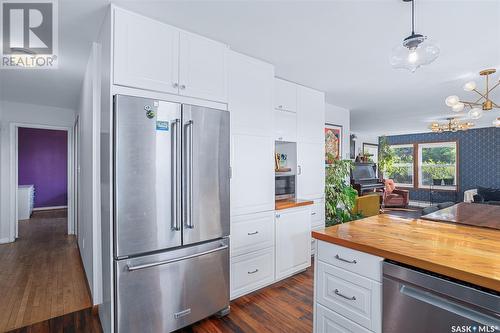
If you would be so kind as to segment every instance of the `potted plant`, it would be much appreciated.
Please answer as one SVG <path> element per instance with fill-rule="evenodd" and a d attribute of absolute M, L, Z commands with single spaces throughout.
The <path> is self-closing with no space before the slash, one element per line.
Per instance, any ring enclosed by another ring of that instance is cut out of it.
<path fill-rule="evenodd" d="M 394 150 L 390 146 L 388 142 L 387 137 L 382 136 L 379 141 L 379 153 L 378 162 L 379 178 L 384 180 L 384 174 L 388 174 L 392 171 L 396 157 Z"/>
<path fill-rule="evenodd" d="M 359 214 L 353 214 L 352 211 L 356 201 L 357 191 L 351 187 L 348 181 L 353 164 L 351 160 L 344 160 L 332 159 L 332 163 L 326 166 L 325 191 L 325 204 L 326 226 L 329 226 L 357 219 L 362 216 Z"/>

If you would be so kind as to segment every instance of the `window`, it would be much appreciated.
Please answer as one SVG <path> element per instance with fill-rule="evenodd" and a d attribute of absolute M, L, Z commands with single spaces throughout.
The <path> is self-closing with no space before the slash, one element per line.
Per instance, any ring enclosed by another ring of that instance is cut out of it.
<path fill-rule="evenodd" d="M 427 188 L 431 186 L 435 188 L 447 189 L 454 190 L 456 185 L 457 177 L 457 168 L 456 164 L 457 154 L 457 147 L 456 142 L 442 142 L 438 143 L 434 143 L 418 144 L 418 170 L 419 188 Z"/>
<path fill-rule="evenodd" d="M 392 167 L 388 172 L 388 178 L 392 178 L 397 186 L 413 186 L 414 182 L 414 162 L 413 158 L 414 154 L 414 145 L 392 145 L 391 147 L 395 154 L 395 158 L 394 163 Z"/>

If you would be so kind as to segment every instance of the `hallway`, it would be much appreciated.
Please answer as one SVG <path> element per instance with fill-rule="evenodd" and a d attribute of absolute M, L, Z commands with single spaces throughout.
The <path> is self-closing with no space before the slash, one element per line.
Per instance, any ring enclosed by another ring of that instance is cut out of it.
<path fill-rule="evenodd" d="M 0 303 L 0 332 L 17 328 L 90 307 L 92 304 L 79 254 L 75 235 L 67 235 L 67 210 L 55 210 L 53 211 L 35 211 L 31 219 L 19 221 L 19 239 L 13 243 L 0 245 L 0 295 L 2 295 Z"/>

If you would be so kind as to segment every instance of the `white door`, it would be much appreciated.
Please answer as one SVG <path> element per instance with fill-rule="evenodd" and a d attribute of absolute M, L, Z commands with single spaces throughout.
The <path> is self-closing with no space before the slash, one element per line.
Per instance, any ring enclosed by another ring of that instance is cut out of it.
<path fill-rule="evenodd" d="M 316 90 L 301 86 L 297 86 L 297 142 L 324 143 L 325 108 L 324 93 Z"/>
<path fill-rule="evenodd" d="M 223 102 L 227 102 L 227 97 L 226 78 L 227 74 L 226 69 L 226 58 L 227 46 L 201 36 L 182 31 L 180 34 L 180 48 L 179 93 L 182 95 L 209 100 Z"/>
<path fill-rule="evenodd" d="M 324 197 L 325 177 L 324 154 L 324 144 L 312 143 L 303 143 L 299 142 L 297 145 L 297 197 L 301 199 L 318 199 Z"/>
<path fill-rule="evenodd" d="M 274 198 L 274 142 L 271 137 L 251 136 L 247 135 L 233 134 L 231 141 L 231 166 L 232 170 L 231 187 L 231 214 L 232 216 L 257 212 L 274 210 L 275 203 Z"/>
<path fill-rule="evenodd" d="M 275 95 L 274 101 L 275 109 L 279 110 L 283 110 L 292 112 L 296 112 L 297 108 L 297 85 L 291 82 L 276 78 L 275 80 L 274 93 L 274 97 Z"/>
<path fill-rule="evenodd" d="M 179 55 L 179 31 L 172 27 L 148 18 L 120 9 L 115 9 L 114 38 L 114 84 L 169 93 L 178 93 Z"/>
<path fill-rule="evenodd" d="M 311 258 L 311 217 L 309 208 L 300 208 L 283 211 L 277 211 L 275 216 L 276 236 L 276 278 L 279 279 L 286 277 L 306 268 L 310 266 Z"/>
<path fill-rule="evenodd" d="M 278 110 L 274 110 L 273 114 L 274 130 L 274 136 L 276 141 L 297 142 L 297 114 L 294 112 Z"/>
<path fill-rule="evenodd" d="M 232 133 L 269 136 L 272 136 L 273 130 L 272 114 L 273 108 L 273 95 L 274 67 L 269 64 L 253 58 L 229 50 L 228 61 L 228 106 L 231 116 L 231 129 Z"/>

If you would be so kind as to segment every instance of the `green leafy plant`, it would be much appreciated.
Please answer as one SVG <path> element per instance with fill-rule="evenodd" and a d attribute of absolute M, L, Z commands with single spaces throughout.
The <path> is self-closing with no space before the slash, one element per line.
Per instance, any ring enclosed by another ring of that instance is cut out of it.
<path fill-rule="evenodd" d="M 394 151 L 391 147 L 388 142 L 387 137 L 382 136 L 379 141 L 379 153 L 378 162 L 379 170 L 381 178 L 383 178 L 383 174 L 389 174 L 393 172 L 394 164 L 396 159 L 396 155 Z"/>
<path fill-rule="evenodd" d="M 325 191 L 325 205 L 326 225 L 329 226 L 357 219 L 361 217 L 361 214 L 357 214 L 351 213 L 355 204 L 357 195 L 357 191 L 351 187 L 348 181 L 353 164 L 351 160 L 342 160 L 332 159 L 332 164 L 326 166 Z"/>

